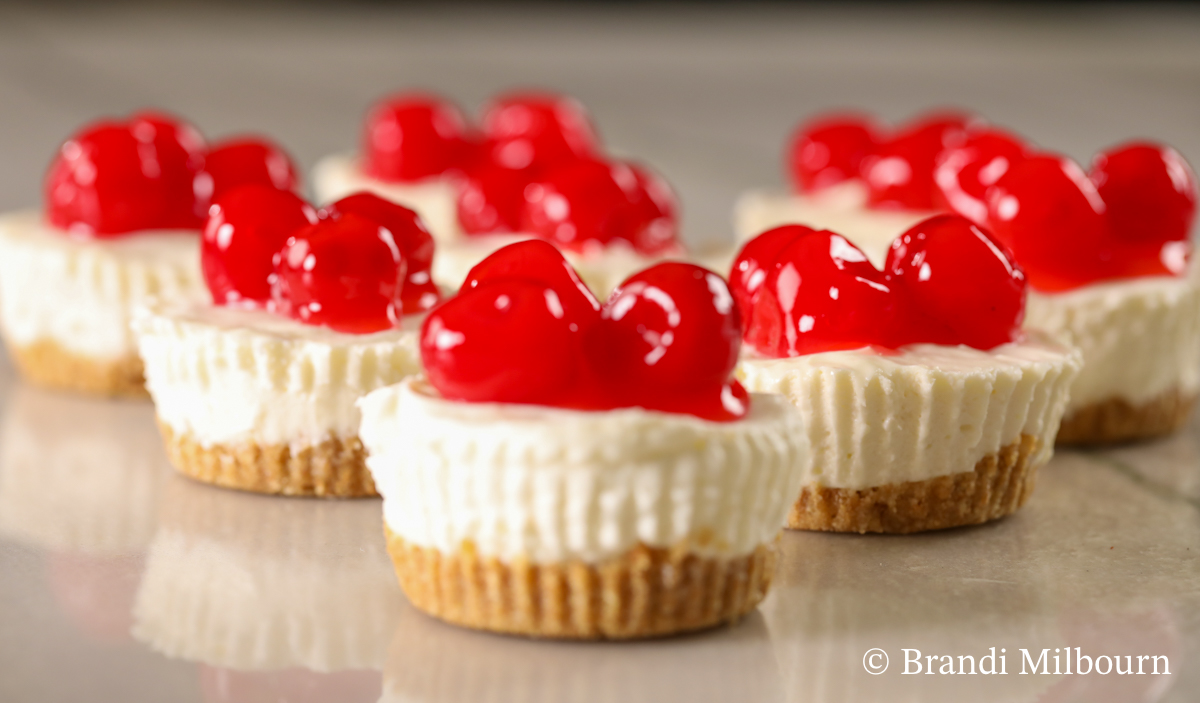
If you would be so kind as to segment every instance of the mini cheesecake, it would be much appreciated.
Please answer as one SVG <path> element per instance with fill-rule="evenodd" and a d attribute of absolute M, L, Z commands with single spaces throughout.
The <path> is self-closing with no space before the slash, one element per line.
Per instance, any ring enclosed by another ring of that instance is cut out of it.
<path fill-rule="evenodd" d="M 319 213 L 295 195 L 248 185 L 217 200 L 206 227 L 203 245 L 204 271 L 213 302 L 161 302 L 142 307 L 133 324 L 169 458 L 179 471 L 196 479 L 230 488 L 285 495 L 352 497 L 376 495 L 357 435 L 360 415 L 355 402 L 369 391 L 392 384 L 420 370 L 415 328 L 421 312 L 438 301 L 428 273 L 434 244 L 413 212 L 368 194 L 355 195 L 332 204 Z"/>
<path fill-rule="evenodd" d="M 312 175 L 318 201 L 329 202 L 358 191 L 366 191 L 417 211 L 440 247 L 432 272 L 434 280 L 445 289 L 456 290 L 470 269 L 492 253 L 509 244 L 531 238 L 547 239 L 559 246 L 587 284 L 604 295 L 632 273 L 665 258 L 684 254 L 676 235 L 675 198 L 667 183 L 640 165 L 607 158 L 583 108 L 574 100 L 551 94 L 523 94 L 500 96 L 485 109 L 479 134 L 452 102 L 426 94 L 400 94 L 381 101 L 367 114 L 362 154 L 328 156 L 317 164 Z"/>
<path fill-rule="evenodd" d="M 297 185 L 289 158 L 278 147 L 259 139 L 239 139 L 209 146 L 191 125 L 167 116 L 144 112 L 122 122 L 103 120 L 88 125 L 62 145 L 47 175 L 44 212 L 25 211 L 0 216 L 0 331 L 21 374 L 36 385 L 104 396 L 144 396 L 142 366 L 130 328 L 131 310 L 152 299 L 199 300 L 205 296 L 200 270 L 198 231 L 212 197 L 239 184 L 256 182 L 287 190 Z"/>
<path fill-rule="evenodd" d="M 787 523 L 789 528 L 846 532 L 909 533 L 985 522 L 1014 513 L 1032 494 L 1037 470 L 1048 461 L 1079 363 L 1079 353 L 1043 334 L 1019 330 L 1025 295 L 1024 275 L 987 233 L 958 216 L 938 216 L 916 225 L 892 244 L 884 271 L 877 270 L 862 251 L 837 234 L 796 225 L 769 231 L 747 244 L 732 269 L 732 287 L 744 314 L 747 346 L 737 373 L 748 391 L 781 394 L 801 411 L 808 463 Z"/>
<path fill-rule="evenodd" d="M 1121 145 L 1098 154 L 1089 174 L 1065 157 L 1040 152 L 1011 134 L 970 121 L 925 119 L 889 136 L 863 117 L 843 116 L 814 119 L 798 128 L 788 159 L 795 192 L 786 195 L 754 192 L 742 197 L 736 215 L 737 234 L 743 239 L 788 222 L 835 230 L 857 245 L 877 267 L 883 266 L 892 239 L 935 209 L 954 211 L 989 229 L 1023 267 L 1030 283 L 1025 327 L 1047 331 L 1082 352 L 1084 367 L 1076 379 L 1058 438 L 1063 443 L 1092 444 L 1144 439 L 1170 433 L 1186 422 L 1200 389 L 1200 282 L 1189 263 L 1188 235 L 1195 210 L 1197 186 L 1194 174 L 1184 159 L 1170 147 L 1142 142 Z"/>
<path fill-rule="evenodd" d="M 747 614 L 765 595 L 774 571 L 777 535 L 798 483 L 803 454 L 799 413 L 781 398 L 749 395 L 730 377 L 738 347 L 736 310 L 720 276 L 682 262 L 661 264 L 629 278 L 600 310 L 552 246 L 527 241 L 500 251 L 471 274 L 472 285 L 430 314 L 423 327 L 420 350 L 428 379 L 412 378 L 364 397 L 360 435 L 369 455 L 367 462 L 384 499 L 385 532 L 400 585 L 415 608 L 466 627 L 538 637 L 585 639 L 650 637 L 709 627 Z M 638 325 L 658 335 L 673 329 L 679 342 L 648 351 Z"/>

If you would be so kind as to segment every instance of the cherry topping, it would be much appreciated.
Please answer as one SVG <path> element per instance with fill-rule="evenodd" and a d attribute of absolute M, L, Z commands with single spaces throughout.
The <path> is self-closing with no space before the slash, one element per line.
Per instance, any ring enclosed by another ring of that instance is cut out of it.
<path fill-rule="evenodd" d="M 49 170 L 45 184 L 47 217 L 52 225 L 79 235 L 103 237 L 139 230 L 199 228 L 200 220 L 193 191 L 193 179 L 203 160 L 203 143 L 194 129 L 160 116 L 143 116 L 126 123 L 104 121 L 93 123 L 63 144 Z"/>
<path fill-rule="evenodd" d="M 470 156 L 471 138 L 466 120 L 455 105 L 440 97 L 419 93 L 405 93 L 388 98 L 375 105 L 368 115 L 363 139 L 366 173 L 381 180 L 402 182 L 419 180 L 462 168 Z"/>
<path fill-rule="evenodd" d="M 778 357 L 860 347 L 874 344 L 896 347 L 896 298 L 883 273 L 875 269 L 860 250 L 840 235 L 827 231 L 810 231 L 802 233 L 783 249 L 768 273 L 751 310 L 745 340 L 761 353 Z"/>
<path fill-rule="evenodd" d="M 1106 207 L 1106 218 L 1115 235 L 1128 242 L 1139 242 L 1158 247 L 1169 242 L 1186 240 L 1196 211 L 1197 183 L 1196 175 L 1180 154 L 1172 148 L 1152 143 L 1136 142 L 1109 149 L 1096 157 L 1089 175 Z"/>
<path fill-rule="evenodd" d="M 1025 157 L 1025 147 L 1019 138 L 999 129 L 987 129 L 971 133 L 962 145 L 944 151 L 938 160 L 934 175 L 937 188 L 935 195 L 935 205 L 939 208 L 954 211 L 979 224 L 985 223 L 987 219 L 987 206 L 986 191 L 993 185 L 1014 165 Z"/>
<path fill-rule="evenodd" d="M 294 191 L 300 185 L 296 169 L 291 159 L 283 149 L 266 139 L 255 137 L 247 137 L 238 139 L 227 140 L 215 145 L 209 150 L 205 159 L 204 172 L 197 179 L 197 195 L 204 201 L 214 201 L 238 186 L 254 183 L 286 191 Z M 202 188 L 211 190 L 211 196 L 203 198 Z"/>
<path fill-rule="evenodd" d="M 1024 314 L 1026 284 L 1024 274 L 1012 257 L 980 227 L 958 215 L 940 215 L 919 223 L 894 240 L 888 253 L 885 270 L 890 275 L 894 288 L 903 294 L 908 313 L 897 341 L 903 343 L 963 344 L 980 349 L 988 349 L 1013 340 L 1019 333 Z"/>
<path fill-rule="evenodd" d="M 659 174 L 640 164 L 628 162 L 626 164 L 635 176 L 637 187 L 630 194 L 630 199 L 633 205 L 635 221 L 639 223 L 640 233 L 633 243 L 635 249 L 642 253 L 651 254 L 663 253 L 678 247 L 678 236 L 677 221 L 678 203 L 673 189 Z"/>
<path fill-rule="evenodd" d="M 582 106 L 576 101 L 564 96 L 546 93 L 526 93 L 501 96 L 486 108 L 483 118 L 484 134 L 491 162 L 507 169 L 541 171 L 576 159 L 594 156 L 600 152 L 599 140 Z"/>
<path fill-rule="evenodd" d="M 571 389 L 581 360 L 578 348 L 578 332 L 573 330 L 554 289 L 542 283 L 523 278 L 509 278 L 484 283 L 448 301 L 430 313 L 422 328 L 420 344 L 423 365 L 430 382 L 447 398 L 477 402 L 498 402 L 554 404 L 563 399 Z"/>
<path fill-rule="evenodd" d="M 734 417 L 745 414 L 745 394 L 726 382 L 738 361 L 741 327 L 737 306 L 723 278 L 693 263 L 663 262 L 633 275 L 618 287 L 603 307 L 601 323 L 590 333 L 588 350 L 603 377 L 620 386 L 629 403 L 657 409 L 673 410 L 703 402 L 709 415 L 722 410 Z"/>
<path fill-rule="evenodd" d="M 841 182 L 859 177 L 862 160 L 874 150 L 876 142 L 875 130 L 869 118 L 852 114 L 824 116 L 801 125 L 793 136 L 789 153 L 789 171 L 793 182 L 799 191 L 815 191 Z"/>
<path fill-rule="evenodd" d="M 873 153 L 862 162 L 862 175 L 868 187 L 868 203 L 875 207 L 917 210 L 932 210 L 935 206 L 934 194 L 935 186 L 933 173 L 937 157 L 945 148 L 956 146 L 964 137 L 969 118 L 959 114 L 933 114 L 910 123 L 907 128 L 895 136 L 877 145 Z"/>
<path fill-rule="evenodd" d="M 337 331 L 362 334 L 393 328 L 400 319 L 403 308 L 402 295 L 406 273 L 406 261 L 392 233 L 379 223 L 348 211 L 335 218 L 323 219 L 294 233 L 276 256 L 271 297 L 278 311 L 306 323 L 327 326 Z"/>
<path fill-rule="evenodd" d="M 524 205 L 524 191 L 529 180 L 526 172 L 503 168 L 492 164 L 485 164 L 472 170 L 463 177 L 458 203 L 458 215 L 460 224 L 466 233 L 473 234 L 520 231 L 522 209 Z"/>
<path fill-rule="evenodd" d="M 630 164 L 589 159 L 575 161 L 551 172 L 540 181 L 530 184 L 525 190 L 526 203 L 523 212 L 523 230 L 569 249 L 580 250 L 596 244 L 607 245 L 619 239 L 645 253 L 656 253 L 674 244 L 673 206 L 663 200 L 655 201 Z"/>
<path fill-rule="evenodd" d="M 518 279 L 542 284 L 555 291 L 568 320 L 582 329 L 599 319 L 600 304 L 571 266 L 554 246 L 541 240 L 527 240 L 503 247 L 472 268 L 463 283 L 462 289 L 467 290 L 475 288 L 482 284 L 503 279 Z"/>
<path fill-rule="evenodd" d="M 986 350 L 1017 338 L 1024 312 L 1025 277 L 1009 253 L 978 226 L 958 215 L 940 215 L 917 224 L 893 242 L 883 273 L 875 269 L 861 251 L 837 234 L 793 225 L 772 230 L 751 241 L 735 261 L 732 277 L 743 315 L 749 318 L 743 338 L 761 354 L 780 357 L 875 345 L 892 348 L 915 343 L 962 344 Z"/>
<path fill-rule="evenodd" d="M 317 221 L 316 211 L 295 194 L 266 185 L 255 183 L 236 188 L 224 194 L 213 204 L 203 232 L 201 247 L 202 271 L 214 302 L 219 305 L 247 301 L 264 304 L 271 296 L 269 278 L 273 270 L 272 258 L 284 245 L 294 232 Z"/>
<path fill-rule="evenodd" d="M 359 192 L 328 205 L 322 211 L 323 217 L 335 219 L 349 213 L 361 216 L 385 227 L 402 253 L 406 263 L 406 276 L 402 295 L 404 315 L 429 310 L 439 301 L 439 293 L 430 273 L 434 251 L 434 241 L 414 211 L 367 192 Z"/>

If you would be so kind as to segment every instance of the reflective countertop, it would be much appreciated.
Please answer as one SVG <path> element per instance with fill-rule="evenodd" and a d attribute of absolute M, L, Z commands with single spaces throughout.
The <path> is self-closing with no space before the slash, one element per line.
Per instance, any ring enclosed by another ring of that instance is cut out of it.
<path fill-rule="evenodd" d="M 378 500 L 320 501 L 248 495 L 202 485 L 172 473 L 147 403 L 86 400 L 29 388 L 0 359 L 0 701 L 217 701 L 233 703 L 520 701 L 786 701 L 793 703 L 996 701 L 1119 703 L 1200 698 L 1200 419 L 1170 439 L 1101 451 L 1061 451 L 1041 473 L 1034 497 L 1017 515 L 992 525 L 913 536 L 783 534 L 781 565 L 771 594 L 758 611 L 734 626 L 683 637 L 633 643 L 553 643 L 474 633 L 426 618 L 404 602 L 384 549 Z M 682 193 L 687 235 L 695 245 L 728 238 L 732 202 L 745 187 L 779 185 L 779 152 L 792 123 L 812 110 L 849 103 L 897 119 L 929 105 L 962 104 L 1079 158 L 1134 135 L 1160 138 L 1200 162 L 1200 14 L 1187 8 L 923 8 L 653 7 L 523 8 L 191 4 L 0 6 L 0 205 L 7 209 L 37 204 L 40 174 L 59 140 L 87 118 L 156 104 L 190 116 L 212 136 L 253 129 L 272 132 L 308 166 L 325 153 L 353 148 L 359 117 L 371 98 L 397 87 L 419 85 L 445 91 L 473 108 L 494 91 L 515 84 L 547 85 L 577 94 L 591 107 L 608 143 L 658 166 Z M 1164 656 L 1171 675 L 1067 674 L 1052 658 L 1075 647 L 1069 666 L 1116 657 L 1147 670 Z M 1046 650 L 1045 674 L 1027 674 L 1022 649 L 1036 659 Z M 959 674 L 967 658 L 1005 673 Z"/>

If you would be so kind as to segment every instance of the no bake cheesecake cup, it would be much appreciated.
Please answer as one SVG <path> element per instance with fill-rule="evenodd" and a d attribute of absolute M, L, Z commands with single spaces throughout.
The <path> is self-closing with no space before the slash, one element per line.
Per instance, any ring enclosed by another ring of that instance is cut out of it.
<path fill-rule="evenodd" d="M 385 534 L 399 581 L 412 605 L 431 615 L 467 627 L 528 636 L 576 639 L 628 639 L 696 630 L 735 620 L 750 611 L 766 594 L 775 568 L 777 536 L 792 497 L 797 492 L 805 453 L 799 416 L 782 398 L 755 395 L 747 418 L 722 424 L 690 416 L 628 408 L 599 412 L 526 405 L 448 401 L 418 377 L 371 393 L 360 402 L 364 419 L 359 433 L 368 452 L 367 462 L 384 499 Z"/>
<path fill-rule="evenodd" d="M 1014 513 L 1032 494 L 1038 469 L 1050 459 L 1071 386 L 1081 364 L 1078 352 L 1035 332 L 1026 339 L 983 351 L 964 346 L 912 345 L 891 353 L 868 348 L 773 359 L 745 353 L 737 373 L 744 386 L 752 392 L 780 394 L 800 410 L 807 460 L 798 494 L 787 516 L 787 528 L 862 533 L 908 533 L 982 523 Z"/>
<path fill-rule="evenodd" d="M 368 334 L 349 334 L 292 320 L 263 310 L 213 305 L 206 303 L 156 303 L 140 309 L 133 323 L 146 371 L 146 385 L 155 402 L 159 426 L 172 464 L 181 472 L 200 481 L 242 490 L 297 496 L 354 497 L 378 495 L 363 462 L 364 452 L 358 437 L 359 412 L 355 402 L 366 393 L 397 382 L 421 369 L 413 321 L 399 328 Z"/>
<path fill-rule="evenodd" d="M 207 295 L 199 267 L 199 239 L 196 231 L 141 231 L 107 239 L 75 239 L 46 222 L 38 211 L 23 211 L 0 216 L 0 330 L 10 355 L 24 378 L 40 386 L 95 395 L 119 397 L 146 397 L 142 364 L 130 326 L 133 308 L 154 298 L 202 301 Z"/>

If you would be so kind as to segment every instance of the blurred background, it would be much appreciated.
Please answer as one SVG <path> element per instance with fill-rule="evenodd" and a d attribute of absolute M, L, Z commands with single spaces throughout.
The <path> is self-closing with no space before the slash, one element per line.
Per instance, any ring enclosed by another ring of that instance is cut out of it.
<path fill-rule="evenodd" d="M 84 121 L 151 105 L 187 116 L 210 137 L 260 130 L 278 139 L 308 168 L 324 154 L 355 149 L 367 104 L 389 91 L 418 86 L 448 94 L 472 112 L 495 91 L 516 86 L 547 87 L 575 95 L 589 107 L 610 148 L 654 164 L 677 187 L 684 205 L 684 235 L 695 244 L 727 239 L 732 203 L 743 188 L 781 183 L 781 156 L 787 134 L 801 117 L 831 107 L 859 107 L 894 121 L 935 105 L 968 107 L 1040 144 L 1086 161 L 1098 149 L 1139 135 L 1173 144 L 1194 163 L 1200 160 L 1200 7 L 1189 4 L 978 4 L 601 3 L 171 2 L 74 2 L 0 3 L 0 208 L 28 207 L 39 202 L 40 178 L 56 145 Z"/>

